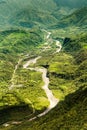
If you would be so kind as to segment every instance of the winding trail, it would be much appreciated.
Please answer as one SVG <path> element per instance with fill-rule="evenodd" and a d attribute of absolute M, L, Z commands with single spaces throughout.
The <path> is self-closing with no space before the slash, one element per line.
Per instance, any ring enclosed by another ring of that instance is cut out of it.
<path fill-rule="evenodd" d="M 14 72 L 13 70 L 13 74 L 11 80 L 11 87 L 10 85 L 9 90 L 12 90 L 13 89 L 15 84 L 14 83 L 14 79 L 16 71 L 17 70 L 20 63 L 21 63 L 22 59 L 19 59 L 19 60 L 16 66 L 15 67 Z"/>

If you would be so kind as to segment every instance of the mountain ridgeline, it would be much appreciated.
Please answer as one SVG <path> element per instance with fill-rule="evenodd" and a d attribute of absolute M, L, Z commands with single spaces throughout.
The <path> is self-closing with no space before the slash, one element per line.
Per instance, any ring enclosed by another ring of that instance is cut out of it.
<path fill-rule="evenodd" d="M 75 26 L 82 27 L 83 25 L 83 27 L 87 25 L 87 7 L 82 7 L 84 8 L 78 9 L 71 14 L 61 19 L 58 23 L 56 23 L 58 24 L 53 27 L 58 27 L 59 28 L 64 27 L 64 28 L 68 26 Z"/>
<path fill-rule="evenodd" d="M 0 5 L 0 27 L 2 28 L 6 27 L 8 28 L 14 26 L 18 26 L 23 27 L 30 28 L 34 26 L 42 26 L 46 27 L 58 23 L 56 22 L 60 20 L 59 19 L 64 17 L 65 16 L 70 14 L 73 10 L 78 8 L 80 4 L 81 8 L 82 7 L 87 5 L 87 1 L 84 0 L 84 1 L 79 2 L 78 0 L 74 1 L 70 1 L 70 2 L 67 0 L 64 2 L 65 1 L 47 0 L 48 1 L 44 0 L 24 0 L 26 1 L 22 0 L 16 1 L 17 0 L 10 1 L 12 0 L 1 0 Z M 75 7 L 73 6 L 76 5 Z"/>
<path fill-rule="evenodd" d="M 87 0 L 81 0 L 83 1 L 75 0 L 13 0 L 0 0 L 0 130 L 87 130 Z M 55 107 L 54 101 L 50 100 L 52 94 L 57 104 Z M 45 89 L 49 90 L 49 97 L 45 91 Z M 46 87 L 45 83 L 46 81 L 48 85 L 48 89 L 43 87 Z"/>
<path fill-rule="evenodd" d="M 87 1 L 85 0 L 80 1 L 78 0 L 73 1 L 75 0 L 54 0 L 57 4 L 61 6 L 62 5 L 63 6 L 67 6 L 71 8 L 75 8 L 84 7 L 84 5 L 87 5 Z"/>

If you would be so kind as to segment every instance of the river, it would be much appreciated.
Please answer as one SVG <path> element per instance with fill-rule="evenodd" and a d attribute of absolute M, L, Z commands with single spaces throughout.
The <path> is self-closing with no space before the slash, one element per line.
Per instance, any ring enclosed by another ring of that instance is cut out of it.
<path fill-rule="evenodd" d="M 49 88 L 49 84 L 50 82 L 48 77 L 47 76 L 47 69 L 45 68 L 41 68 L 37 67 L 31 68 L 30 65 L 32 64 L 36 64 L 37 60 L 41 58 L 41 56 L 39 56 L 33 59 L 31 59 L 24 64 L 23 67 L 25 69 L 31 69 L 29 70 L 34 71 L 32 70 L 40 72 L 42 73 L 42 79 L 44 83 L 44 86 L 43 84 L 42 88 L 45 92 L 47 96 L 48 100 L 50 104 L 47 109 L 43 112 L 34 117 L 28 120 L 30 121 L 34 120 L 38 117 L 41 117 L 45 115 L 58 104 L 59 100 L 60 99 L 55 98 L 55 97 L 52 92 Z M 9 90 L 13 89 L 14 87 L 14 78 L 16 71 L 17 70 L 20 63 L 21 63 L 22 59 L 19 59 L 18 63 L 15 67 L 11 81 L 12 81 L 12 83 L 10 87 L 9 86 Z M 57 50 L 52 54 L 59 53 L 61 51 L 62 47 L 61 43 L 60 42 L 56 40 L 55 42 L 57 47 Z M 16 122 L 12 122 L 3 124 L 3 126 L 7 127 L 12 124 L 17 125 L 15 124 L 20 124 L 23 122 L 21 121 L 22 122 L 14 121 Z M 49 32 L 45 30 L 42 31 L 45 31 L 47 34 L 46 39 L 48 40 L 50 38 L 51 32 Z M 54 41 L 53 38 L 52 40 Z"/>
<path fill-rule="evenodd" d="M 47 109 L 43 112 L 40 114 L 36 116 L 39 117 L 40 117 L 44 115 L 50 111 L 50 110 L 56 106 L 59 100 L 56 98 L 54 96 L 52 92 L 48 87 L 49 86 L 49 82 L 50 82 L 48 77 L 47 76 L 47 69 L 45 68 L 37 68 L 39 67 L 33 68 L 29 67 L 30 64 L 34 64 L 38 61 L 37 60 L 41 58 L 41 56 L 35 58 L 33 59 L 29 59 L 31 60 L 27 61 L 27 63 L 23 65 L 23 68 L 26 69 L 30 69 L 31 71 L 35 70 L 33 71 L 41 72 L 42 74 L 42 79 L 44 83 L 44 86 L 43 84 L 42 88 L 45 92 L 47 96 L 48 100 L 50 103 L 50 104 Z"/>

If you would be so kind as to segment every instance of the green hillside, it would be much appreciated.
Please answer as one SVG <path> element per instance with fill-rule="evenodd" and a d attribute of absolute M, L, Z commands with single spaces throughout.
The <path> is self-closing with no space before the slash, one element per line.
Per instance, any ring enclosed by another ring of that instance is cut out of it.
<path fill-rule="evenodd" d="M 85 8 L 78 9 L 71 14 L 67 16 L 62 18 L 58 23 L 58 24 L 53 27 L 55 28 L 61 28 L 71 26 L 77 26 L 82 27 L 83 25 L 83 27 L 87 25 L 87 7 L 83 7 Z"/>
<path fill-rule="evenodd" d="M 80 0 L 16 0 L 0 0 L 0 130 L 87 130 L 87 0 L 78 1 Z"/>
<path fill-rule="evenodd" d="M 86 95 L 87 91 L 87 87 L 85 90 L 81 89 L 73 94 L 67 96 L 63 102 L 60 102 L 58 106 L 47 115 L 41 119 L 37 120 L 34 122 L 30 123 L 28 121 L 28 123 L 26 122 L 21 125 L 19 125 L 14 127 L 8 128 L 11 130 L 11 129 L 16 130 L 20 130 L 18 129 L 25 130 L 43 130 L 41 129 L 48 130 L 52 130 L 50 129 L 54 130 L 58 129 L 63 130 L 67 129 L 76 130 L 81 130 L 81 129 L 83 130 L 87 128 L 87 110 L 86 112 L 87 106 L 86 107 L 87 101 L 87 97 Z"/>
<path fill-rule="evenodd" d="M 12 0 L 5 0 L 5 1 L 0 3 L 0 23 L 1 27 L 5 26 L 8 27 L 13 26 L 14 23 L 14 26 L 19 26 L 17 25 L 25 27 L 31 27 L 35 25 L 37 25 L 41 23 L 42 24 L 47 24 L 48 22 L 52 23 L 56 22 L 56 18 L 55 17 L 51 15 L 51 11 L 54 11 L 57 7 L 57 6 L 53 1 L 53 0 L 44 1 L 44 3 L 43 5 L 43 1 L 37 0 L 38 1 L 34 0 L 33 1 L 31 0 L 24 0 L 26 1 L 22 0 L 16 1 L 17 0 L 10 1 Z M 50 1 L 50 6 L 49 7 L 49 3 Z"/>
<path fill-rule="evenodd" d="M 26 1 L 22 0 L 16 1 L 17 0 L 10 1 L 12 0 L 5 0 L 3 1 L 1 0 L 0 5 L 0 28 L 5 28 L 3 27 L 8 28 L 14 26 L 20 26 L 28 28 L 30 28 L 34 26 L 43 26 L 44 28 L 48 26 L 53 25 L 57 23 L 57 20 L 58 22 L 60 18 L 64 18 L 62 17 L 68 15 L 73 11 L 73 7 L 71 10 L 71 8 L 68 4 L 66 7 L 59 1 L 59 5 L 55 0 L 49 0 L 45 1 L 37 0 L 38 1 L 34 0 L 33 1 L 31 0 L 24 0 Z M 86 5 L 86 1 L 82 1 L 82 5 Z M 64 3 L 65 5 L 65 2 Z"/>
<path fill-rule="evenodd" d="M 37 30 L 33 29 L 29 31 L 28 29 L 28 31 L 24 30 L 20 30 L 16 29 L 17 30 L 12 29 L 14 30 L 9 30 L 0 32 L 0 91 L 1 89 L 0 94 L 0 109 L 4 108 L 3 107 L 3 106 L 14 105 L 16 103 L 18 104 L 15 98 L 15 95 L 13 95 L 14 99 L 14 100 L 10 102 L 10 101 L 6 99 L 6 101 L 3 101 L 4 96 L 8 95 L 7 98 L 11 98 L 9 97 L 8 97 L 9 96 L 12 96 L 11 92 L 10 94 L 8 90 L 8 89 L 11 84 L 11 80 L 15 65 L 17 64 L 18 60 L 28 53 L 30 53 L 34 52 L 35 49 L 41 44 L 42 44 L 43 40 L 43 35 L 41 31 L 39 30 Z M 40 36 L 39 34 L 40 32 Z"/>
<path fill-rule="evenodd" d="M 87 95 L 86 97 L 87 89 L 87 56 L 86 58 L 87 52 L 87 34 L 80 36 L 79 34 L 77 38 L 76 36 L 64 40 L 63 47 L 63 52 L 59 53 L 61 54 L 56 54 L 51 60 L 51 61 L 47 58 L 47 54 L 44 60 L 45 65 L 49 60 L 48 64 L 49 68 L 48 66 L 50 81 L 50 88 L 58 98 L 62 99 L 61 100 L 57 106 L 46 115 L 44 117 L 38 118 L 35 120 L 30 122 L 26 121 L 23 121 L 23 123 L 19 125 L 13 126 L 9 126 L 8 129 L 17 130 L 21 129 L 22 130 L 46 130 L 54 130 L 58 129 L 63 130 L 67 129 L 74 130 L 85 130 L 87 127 Z M 43 60 L 38 62 L 39 65 L 43 64 Z M 60 66 L 60 68 L 57 67 Z M 61 63 L 61 67 L 60 65 Z M 56 90 L 56 94 L 55 92 Z M 64 96 L 65 94 L 65 98 Z"/>
<path fill-rule="evenodd" d="M 57 4 L 61 6 L 61 5 L 64 6 L 69 6 L 71 8 L 76 8 L 85 7 L 83 6 L 87 5 L 87 1 L 85 0 L 80 0 L 82 1 L 76 0 L 54 0 Z"/>

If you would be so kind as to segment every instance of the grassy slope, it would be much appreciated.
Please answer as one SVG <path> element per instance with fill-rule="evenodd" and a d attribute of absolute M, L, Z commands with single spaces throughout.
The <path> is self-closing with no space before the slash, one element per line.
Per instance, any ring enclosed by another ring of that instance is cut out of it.
<path fill-rule="evenodd" d="M 87 59 L 86 54 L 87 56 L 87 44 L 86 46 L 87 39 L 87 35 L 81 34 L 81 36 L 79 35 L 70 38 L 68 42 L 64 42 L 64 52 L 62 52 L 58 55 L 53 56 L 52 58 L 51 51 L 49 53 L 43 54 L 44 58 L 40 62 L 39 60 L 38 65 L 43 66 L 43 65 L 48 66 L 48 75 L 51 81 L 49 86 L 52 90 L 56 97 L 57 97 L 62 100 L 64 99 L 64 101 L 60 102 L 58 106 L 43 118 L 39 119 L 35 122 L 30 123 L 30 124 L 26 122 L 16 127 L 15 126 L 11 126 L 7 128 L 6 129 L 11 129 L 13 130 L 20 129 L 38 130 L 45 129 L 43 130 L 50 129 L 54 130 L 59 129 L 71 129 L 73 130 L 86 129 L 87 123 L 86 125 L 87 107 L 86 109 L 87 99 L 86 95 L 87 89 L 87 72 L 86 74 Z M 34 48 L 37 44 L 42 42 L 42 37 L 38 33 L 34 33 L 34 30 L 30 32 L 22 31 L 21 32 L 17 30 L 15 33 L 15 31 L 11 32 L 7 31 L 1 32 L 0 37 L 1 41 L 0 48 L 0 56 L 1 60 L 0 65 L 1 70 L 0 74 L 1 86 L 0 100 L 1 100 L 0 106 L 4 106 L 6 107 L 10 105 L 11 106 L 17 105 L 19 109 L 20 104 L 24 106 L 26 106 L 25 115 L 19 116 L 20 114 L 18 116 L 18 117 L 23 118 L 27 115 L 27 113 L 32 111 L 33 110 L 28 110 L 27 104 L 31 105 L 30 101 L 26 99 L 26 95 L 22 97 L 19 93 L 23 94 L 23 92 L 24 92 L 28 93 L 26 88 L 22 88 L 23 90 L 14 91 L 10 93 L 9 94 L 8 89 L 6 89 L 10 84 L 9 80 L 10 82 L 11 77 L 14 67 L 14 65 L 16 65 L 21 53 L 25 53 L 26 55 L 26 51 L 34 50 Z M 32 82 L 34 81 L 37 82 L 37 80 L 41 80 L 40 78 L 35 80 L 34 80 L 36 75 L 41 76 L 38 72 L 35 76 L 35 73 L 27 72 L 26 71 L 33 80 L 33 81 L 29 82 L 27 83 L 29 84 L 24 83 L 25 86 L 30 85 L 31 89 L 29 90 L 28 88 L 28 91 L 32 91 L 32 86 L 35 87 Z M 16 82 L 20 83 L 23 79 L 25 71 L 26 70 L 21 70 L 21 65 L 16 75 L 19 79 L 21 76 L 21 78 L 20 82 L 18 81 Z M 9 118 L 8 110 L 9 109 L 5 110 L 6 114 L 5 120 L 1 119 L 0 119 L 2 124 L 5 121 L 10 119 L 14 120 L 15 116 L 11 116 Z M 69 24 L 74 14 L 73 15 L 66 18 L 64 22 L 68 25 L 67 23 L 67 19 Z M 77 17 L 78 12 L 77 10 L 76 17 L 76 21 L 72 22 L 74 23 L 78 22 L 78 17 L 80 16 Z M 34 95 L 33 97 L 31 93 L 30 97 L 33 99 L 33 103 L 35 102 Z M 10 114 L 14 115 L 13 109 L 15 108 L 10 108 L 12 113 Z M 82 22 L 86 23 L 86 19 L 84 17 Z M 26 23 L 26 18 L 23 18 L 22 21 Z M 65 98 L 65 96 L 70 93 L 73 93 L 69 95 Z M 34 17 L 31 17 L 31 20 L 34 20 Z M 28 78 L 26 75 L 25 79 L 27 80 Z M 37 99 L 40 101 L 42 100 L 42 96 L 41 99 Z M 1 110 L 1 117 L 3 116 Z M 6 128 L 1 127 L 1 129 L 5 129 Z M 43 103 L 39 105 L 43 106 Z M 18 114 L 18 112 L 20 110 L 16 111 Z M 25 23 L 22 24 L 25 26 Z M 7 69 L 10 68 L 10 71 Z M 22 110 L 24 111 L 25 107 Z M 48 54 L 50 54 L 49 56 L 48 58 Z M 24 15 L 26 12 L 25 10 Z M 29 46 L 29 48 L 26 47 Z M 27 18 L 27 13 L 26 16 Z M 19 20 L 19 15 L 18 18 Z M 6 75 L 8 74 L 9 76 Z"/>
<path fill-rule="evenodd" d="M 52 27 L 56 29 L 57 28 L 61 28 L 59 29 L 64 28 L 71 26 L 74 26 L 75 29 L 76 25 L 78 27 L 82 27 L 86 26 L 87 22 L 87 12 L 86 14 L 87 10 L 87 6 L 85 7 L 78 9 L 69 15 L 64 17 L 54 26 Z"/>
<path fill-rule="evenodd" d="M 45 116 L 31 123 L 27 122 L 24 122 L 23 124 L 16 126 L 11 126 L 5 129 L 11 129 L 15 130 L 19 129 L 28 130 L 45 130 L 50 129 L 54 130 L 58 129 L 63 130 L 67 129 L 76 130 L 83 130 L 87 128 L 87 119 L 86 121 L 87 113 L 87 95 L 86 97 L 87 89 L 87 65 L 87 59 L 86 54 L 87 50 L 86 45 L 87 47 L 87 36 L 86 34 L 84 35 L 78 35 L 78 37 L 75 36 L 70 39 L 70 41 L 64 42 L 64 52 L 60 52 L 62 53 L 58 55 L 56 55 L 48 62 L 48 59 L 43 62 L 43 60 L 38 63 L 40 65 L 44 63 L 44 65 L 47 65 L 48 63 L 49 68 L 49 76 L 51 81 L 50 86 L 50 87 L 53 91 L 54 89 L 57 91 L 57 95 L 58 97 L 58 92 L 60 88 L 60 93 L 64 95 L 64 94 L 68 96 L 66 96 L 63 101 L 60 101 L 60 102 L 56 108 L 55 108 Z M 62 58 L 63 54 L 67 63 L 64 62 L 64 58 L 63 60 Z M 70 93 L 72 92 L 72 94 L 67 95 L 69 92 Z M 64 67 L 60 67 L 59 69 L 60 64 Z M 63 97 L 60 96 L 59 96 L 61 100 L 62 98 Z M 63 81 L 63 85 L 61 84 Z M 74 90 L 76 91 L 73 92 L 73 89 Z M 66 69 L 64 70 L 63 68 L 64 68 Z M 58 86 L 57 84 L 58 81 Z M 68 85 L 68 90 L 67 88 Z M 58 62 L 59 60 L 59 64 Z M 71 85 L 72 83 L 72 87 Z"/>
<path fill-rule="evenodd" d="M 25 130 L 43 130 L 41 129 L 46 130 L 57 130 L 55 129 L 66 130 L 68 129 L 73 130 L 83 130 L 87 128 L 87 104 L 86 106 L 87 102 L 87 97 L 86 95 L 87 91 L 87 87 L 84 91 L 84 89 L 80 89 L 74 93 L 71 94 L 66 97 L 64 101 L 59 103 L 58 106 L 44 117 L 41 118 L 31 123 L 27 122 L 24 122 L 23 124 L 16 126 L 11 127 L 13 126 L 11 126 L 7 128 L 4 128 L 4 130 L 20 130 L 18 129 Z"/>
<path fill-rule="evenodd" d="M 15 92 L 9 92 L 8 88 L 11 84 L 11 80 L 15 65 L 16 65 L 19 59 L 19 58 L 23 58 L 23 55 L 25 55 L 29 52 L 30 53 L 35 50 L 36 46 L 38 46 L 42 43 L 43 39 L 43 35 L 41 35 L 41 32 L 38 30 L 32 29 L 31 31 L 21 30 L 17 29 L 19 30 L 9 30 L 1 32 L 0 33 L 0 40 L 1 38 L 0 47 L 0 102 L 1 100 L 0 104 L 0 108 L 1 110 L 3 106 L 9 106 L 16 105 L 20 104 L 21 100 L 20 95 L 19 97 L 19 101 Z M 26 101 L 21 101 L 24 102 Z M 39 34 L 40 33 L 40 36 Z"/>

